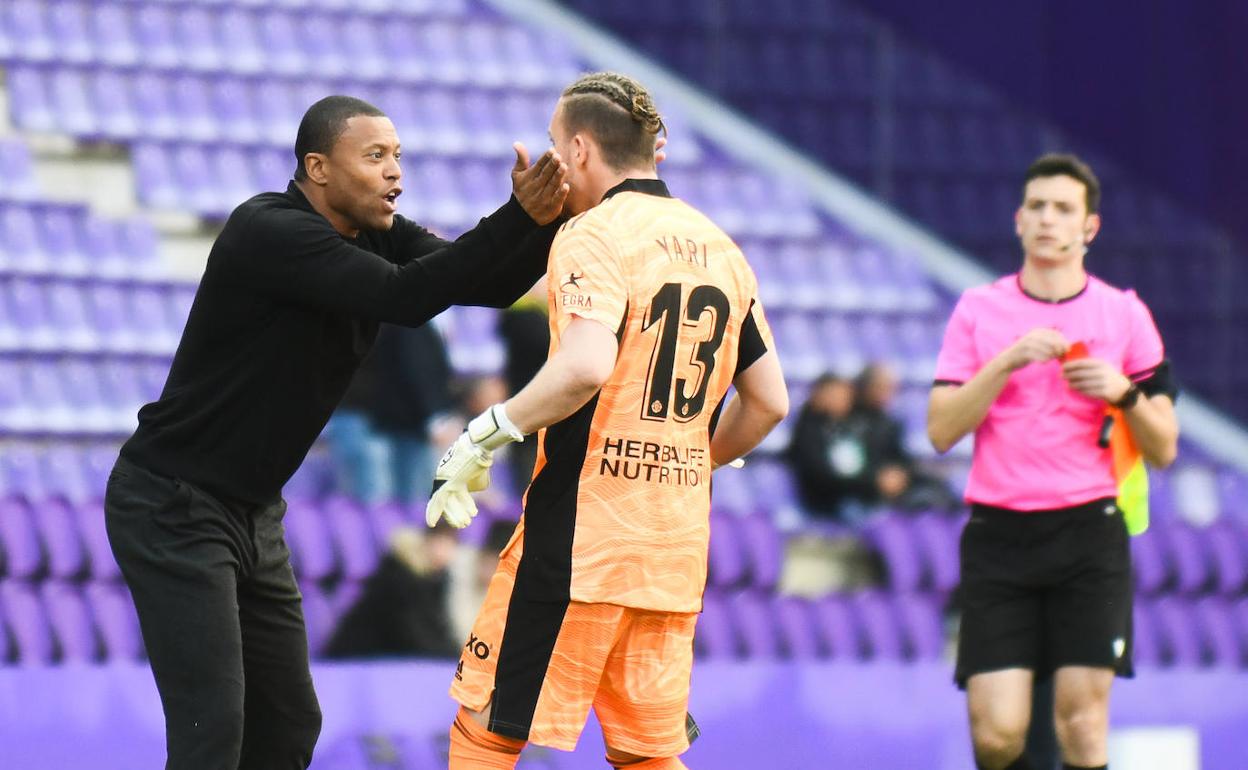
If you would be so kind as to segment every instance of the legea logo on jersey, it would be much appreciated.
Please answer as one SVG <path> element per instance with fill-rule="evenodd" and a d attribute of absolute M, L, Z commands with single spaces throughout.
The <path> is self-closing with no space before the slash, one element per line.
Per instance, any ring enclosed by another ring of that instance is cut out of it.
<path fill-rule="evenodd" d="M 585 278 L 585 273 L 570 272 L 567 277 L 560 285 L 561 297 L 561 307 L 576 309 L 592 309 L 592 295 L 579 293 L 583 290 L 579 282 Z"/>

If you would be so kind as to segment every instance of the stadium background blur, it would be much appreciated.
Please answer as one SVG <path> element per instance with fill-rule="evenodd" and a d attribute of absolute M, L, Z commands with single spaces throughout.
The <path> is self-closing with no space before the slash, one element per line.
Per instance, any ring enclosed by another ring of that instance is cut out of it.
<path fill-rule="evenodd" d="M 119 442 L 161 386 L 212 237 L 235 204 L 290 178 L 294 130 L 306 105 L 331 92 L 370 99 L 393 117 L 405 150 L 402 213 L 444 235 L 456 235 L 505 200 L 511 140 L 541 149 L 557 91 L 584 69 L 618 68 L 650 85 L 671 129 L 666 181 L 732 233 L 756 267 L 796 406 L 822 371 L 852 375 L 868 362 L 887 361 L 902 377 L 897 406 L 910 452 L 957 489 L 965 479 L 970 442 L 938 459 L 923 433 L 927 390 L 948 307 L 963 286 L 1019 264 L 1011 223 L 1025 165 L 1044 150 L 1074 150 L 1090 161 L 1105 186 L 1105 230 L 1088 257 L 1090 270 L 1119 285 L 1136 287 L 1155 313 L 1182 385 L 1180 461 L 1153 479 L 1153 530 L 1132 542 L 1137 566 L 1137 679 L 1114 690 L 1114 767 L 1243 770 L 1248 748 L 1248 440 L 1244 432 L 1248 326 L 1243 129 L 1248 109 L 1235 90 L 1248 74 L 1243 45 L 1248 15 L 1236 0 L 1205 2 L 1018 4 L 706 0 L 696 2 L 479 0 L 4 0 L 0 5 L 0 690 L 0 766 L 18 768 L 159 766 L 161 714 L 127 595 L 105 541 L 100 497 Z M 970 764 L 962 702 L 950 682 L 958 516 L 880 514 L 858 529 L 834 531 L 802 514 L 780 453 L 788 439 L 784 425 L 742 471 L 716 474 L 710 583 L 697 641 L 692 710 L 705 732 L 687 756 L 691 767 L 963 768 Z M 313 768 L 436 768 L 445 749 L 447 661 L 316 665 L 326 724 Z M 419 509 L 339 495 L 327 451 L 318 446 L 288 488 L 287 530 L 315 652 L 372 571 L 396 526 L 421 520 Z M 880 561 L 879 584 L 850 591 L 816 591 L 789 579 L 796 545 L 815 535 L 849 536 Z M 494 311 L 457 307 L 436 321 L 459 376 L 498 373 L 504 361 Z M 529 751 L 520 767 L 602 767 L 600 739 L 591 725 L 576 754 Z M 486 519 L 514 518 L 517 493 L 496 473 L 501 489 L 484 510 Z M 464 533 L 464 546 L 485 536 L 481 520 Z"/>

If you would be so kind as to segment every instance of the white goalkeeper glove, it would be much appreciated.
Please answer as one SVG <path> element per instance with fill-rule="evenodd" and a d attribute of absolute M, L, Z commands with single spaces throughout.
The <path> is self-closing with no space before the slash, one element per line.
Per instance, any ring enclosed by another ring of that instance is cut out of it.
<path fill-rule="evenodd" d="M 426 509 L 426 523 L 432 528 L 442 518 L 456 528 L 466 527 L 477 513 L 477 507 L 470 493 L 485 490 L 490 484 L 489 470 L 493 461 L 493 451 L 505 444 L 524 440 L 524 435 L 507 417 L 502 403 L 493 406 L 469 422 L 466 429 L 455 441 L 440 460 L 435 472 L 431 496 Z"/>

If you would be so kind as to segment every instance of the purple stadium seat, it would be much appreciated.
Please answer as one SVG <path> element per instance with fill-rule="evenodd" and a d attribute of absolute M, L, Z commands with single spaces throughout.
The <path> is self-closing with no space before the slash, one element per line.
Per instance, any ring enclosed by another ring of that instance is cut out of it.
<path fill-rule="evenodd" d="M 175 79 L 172 85 L 172 105 L 178 128 L 178 138 L 182 141 L 205 142 L 214 140 L 218 137 L 222 120 L 215 113 L 211 95 L 211 81 L 207 78 L 192 74 L 182 74 Z"/>
<path fill-rule="evenodd" d="M 37 427 L 42 430 L 59 433 L 72 431 L 75 426 L 75 417 L 69 408 L 65 389 L 66 385 L 61 379 L 55 362 L 47 359 L 35 359 L 27 362 L 25 374 L 27 379 L 27 395 L 32 406 L 38 415 Z"/>
<path fill-rule="evenodd" d="M 92 4 L 94 12 L 91 27 L 94 31 L 94 43 L 97 57 L 101 63 L 112 66 L 128 66 L 136 64 L 139 59 L 139 50 L 135 42 L 130 16 L 130 9 L 121 4 L 105 3 L 103 4 Z"/>
<path fill-rule="evenodd" d="M 68 503 L 60 499 L 50 499 L 38 505 L 32 518 L 46 550 L 48 573 L 51 578 L 71 579 L 83 574 L 87 566 L 87 555 L 77 528 L 75 512 Z"/>
<path fill-rule="evenodd" d="M 37 132 L 47 132 L 59 130 L 58 118 L 49 100 L 48 89 L 42 72 L 34 67 L 24 66 L 13 66 L 6 71 L 6 83 L 9 93 L 9 103 L 13 112 L 13 121 L 20 128 Z"/>
<path fill-rule="evenodd" d="M 40 455 L 40 471 L 44 480 L 43 485 L 48 496 L 74 504 L 80 504 L 92 498 L 92 481 L 85 471 L 83 448 L 75 444 L 54 444 L 47 447 Z"/>
<path fill-rule="evenodd" d="M 6 448 L 0 455 L 0 470 L 3 474 L 4 485 L 11 495 L 29 502 L 42 500 L 48 495 L 44 485 L 45 480 L 40 463 L 39 454 L 31 444 L 16 444 Z"/>
<path fill-rule="evenodd" d="M 886 512 L 869 519 L 863 533 L 867 541 L 881 556 L 887 575 L 888 585 L 894 592 L 905 593 L 918 591 L 926 580 L 910 517 L 890 512 Z"/>
<path fill-rule="evenodd" d="M 960 527 L 965 522 L 960 518 L 954 518 L 942 513 L 932 512 L 915 516 L 912 521 L 915 542 L 925 565 L 928 584 L 932 590 L 947 594 L 957 586 L 960 578 L 959 545 Z"/>
<path fill-rule="evenodd" d="M 1238 521 L 1227 518 L 1223 518 L 1209 527 L 1197 531 L 1204 539 L 1204 550 L 1208 554 L 1215 577 L 1215 590 L 1225 596 L 1233 596 L 1243 591 L 1248 584 L 1248 528 Z"/>
<path fill-rule="evenodd" d="M 35 0 L 13 0 L 7 12 L 10 39 L 17 59 L 34 62 L 50 60 L 56 58 L 56 41 L 51 33 L 46 4 Z"/>
<path fill-rule="evenodd" d="M 844 661 L 859 660 L 863 655 L 863 644 L 857 622 L 845 596 L 831 595 L 816 602 L 814 606 L 815 622 L 822 637 L 826 640 L 831 657 Z"/>
<path fill-rule="evenodd" d="M 0 199 L 25 200 L 39 197 L 39 186 L 34 174 L 31 152 L 25 142 L 19 139 L 0 139 L 0 172 L 4 177 L 0 184 Z"/>
<path fill-rule="evenodd" d="M 318 656 L 325 643 L 333 631 L 336 620 L 329 601 L 322 589 L 314 582 L 305 578 L 299 582 L 299 589 L 302 595 L 302 609 L 307 632 L 310 654 L 314 657 Z"/>
<path fill-rule="evenodd" d="M 815 621 L 812 606 L 808 600 L 795 597 L 774 597 L 773 602 L 773 614 L 782 642 L 786 657 L 795 660 L 804 661 L 827 656 L 828 648 Z"/>
<path fill-rule="evenodd" d="M 83 502 L 97 501 L 102 500 L 108 478 L 118 456 L 118 446 L 111 444 L 93 444 L 84 449 L 81 456 L 83 471 L 87 482 L 88 496 Z"/>
<path fill-rule="evenodd" d="M 292 554 L 292 563 L 296 573 L 303 581 L 314 581 L 324 579 L 334 574 L 337 569 L 337 559 L 332 538 L 320 509 L 311 503 L 291 501 L 284 520 L 287 542 Z"/>
<path fill-rule="evenodd" d="M 938 601 L 935 597 L 919 594 L 894 594 L 893 599 L 898 619 L 908 642 L 908 654 L 915 659 L 924 660 L 939 659 L 944 654 L 945 644 L 945 634 Z"/>
<path fill-rule="evenodd" d="M 390 501 L 366 507 L 370 525 L 375 549 L 380 552 L 387 548 L 391 533 L 398 527 L 413 523 L 409 513 L 401 504 Z"/>
<path fill-rule="evenodd" d="M 14 273 L 32 274 L 46 272 L 51 266 L 50 256 L 44 251 L 40 239 L 38 225 L 34 208 L 26 204 L 4 205 L 0 218 L 0 251 L 4 256 L 6 267 Z"/>
<path fill-rule="evenodd" d="M 100 658 L 100 646 L 95 633 L 92 617 L 80 588 L 74 584 L 56 580 L 43 582 L 41 592 L 45 608 L 59 647 L 59 662 L 90 662 Z"/>
<path fill-rule="evenodd" d="M 41 600 L 34 586 L 24 581 L 9 579 L 0 581 L 0 604 L 9 630 L 15 641 L 19 665 L 28 666 L 47 665 L 55 660 L 55 639 Z"/>
<path fill-rule="evenodd" d="M 1217 481 L 1222 515 L 1248 525 L 1248 477 L 1241 471 L 1225 468 L 1218 472 Z"/>
<path fill-rule="evenodd" d="M 757 591 L 747 590 L 728 595 L 728 602 L 733 621 L 743 645 L 745 657 L 753 659 L 772 660 L 780 658 L 783 653 L 782 643 L 775 619 L 771 612 L 771 606 L 766 596 Z"/>
<path fill-rule="evenodd" d="M 695 653 L 699 658 L 726 659 L 738 657 L 738 646 L 732 624 L 728 603 L 722 595 L 708 591 L 703 598 L 703 610 L 697 622 L 694 640 Z"/>
<path fill-rule="evenodd" d="M 261 41 L 262 49 L 266 53 L 264 69 L 266 73 L 286 75 L 294 75 L 306 72 L 305 54 L 294 18 L 284 10 L 271 9 L 263 12 L 260 18 Z"/>
<path fill-rule="evenodd" d="M 176 19 L 177 38 L 181 55 L 181 65 L 184 69 L 207 72 L 219 72 L 223 67 L 222 50 L 216 36 L 219 11 L 192 4 L 178 8 Z"/>
<path fill-rule="evenodd" d="M 1154 607 L 1154 613 L 1158 629 L 1163 640 L 1167 660 L 1177 667 L 1195 667 L 1203 664 L 1205 655 L 1191 609 L 1185 599 L 1175 596 L 1164 596 L 1156 600 Z"/>
<path fill-rule="evenodd" d="M 1147 533 L 1131 538 L 1130 543 L 1135 587 L 1138 592 L 1147 595 L 1153 595 L 1162 590 L 1170 579 L 1170 569 L 1162 549 L 1162 541 L 1164 536 L 1157 531 L 1160 527 L 1155 522 Z"/>
<path fill-rule="evenodd" d="M 1175 571 L 1175 586 L 1178 591 L 1188 594 L 1193 594 L 1201 592 L 1208 588 L 1213 577 L 1211 573 L 1212 562 L 1207 552 L 1203 547 L 1204 540 L 1193 526 L 1181 522 L 1177 522 L 1171 526 L 1162 529 L 1167 535 L 1166 548 Z"/>
<path fill-rule="evenodd" d="M 714 473 L 712 477 L 712 507 L 714 511 L 736 516 L 744 516 L 757 510 L 758 504 L 754 493 L 754 489 L 747 475 L 732 468 L 726 468 Z"/>
<path fill-rule="evenodd" d="M 113 555 L 107 536 L 104 510 L 101 497 L 76 508 L 78 528 L 82 535 L 82 541 L 85 547 L 89 561 L 90 577 L 96 581 L 110 581 L 120 579 L 120 570 Z"/>
<path fill-rule="evenodd" d="M 87 260 L 87 253 L 83 243 L 81 227 L 87 212 L 81 207 L 56 205 L 42 207 L 37 216 L 41 248 L 50 258 L 49 267 L 51 271 L 63 276 L 84 276 L 91 270 Z"/>
<path fill-rule="evenodd" d="M 49 85 L 52 99 L 52 106 L 57 115 L 60 130 L 80 137 L 92 138 L 97 135 L 98 128 L 91 102 L 90 91 L 86 73 L 75 69 L 51 69 Z"/>
<path fill-rule="evenodd" d="M 48 17 L 50 34 L 56 48 L 55 58 L 62 63 L 82 64 L 94 60 L 96 55 L 92 38 L 88 30 L 91 18 L 88 5 L 75 2 L 61 2 L 50 5 Z"/>
<path fill-rule="evenodd" d="M 11 359 L 0 358 L 0 431 L 19 431 L 28 426 L 33 419 L 30 412 L 24 390 L 21 374 L 23 368 L 20 363 Z M 4 480 L 0 478 L 0 492 L 5 492 Z"/>
<path fill-rule="evenodd" d="M 85 587 L 85 594 L 89 602 L 99 636 L 103 644 L 104 656 L 110 660 L 139 660 L 145 655 L 137 614 L 126 586 L 112 582 L 90 582 Z"/>
<path fill-rule="evenodd" d="M 164 146 L 155 143 L 146 142 L 135 145 L 132 149 L 132 159 L 139 196 L 148 205 L 155 208 L 176 209 L 182 205 L 181 191 L 177 185 L 172 171 L 170 154 Z"/>
<path fill-rule="evenodd" d="M 135 42 L 142 54 L 142 61 L 147 68 L 171 69 L 181 64 L 181 42 L 175 32 L 175 19 L 169 6 L 161 4 L 145 4 L 136 9 L 132 17 Z"/>
<path fill-rule="evenodd" d="M 876 590 L 865 590 L 849 596 L 849 605 L 863 633 L 866 645 L 868 659 L 894 661 L 901 660 L 906 652 L 906 642 L 891 603 L 889 595 Z"/>
<path fill-rule="evenodd" d="M 343 576 L 350 580 L 363 580 L 373 573 L 379 557 L 377 546 L 365 515 L 358 503 L 343 496 L 334 496 L 325 502 L 323 508 L 324 517 L 341 557 Z"/>
<path fill-rule="evenodd" d="M 257 33 L 258 23 L 254 13 L 248 8 L 233 6 L 217 11 L 217 26 L 224 66 L 230 72 L 246 74 L 255 74 L 264 70 L 265 54 Z"/>
<path fill-rule="evenodd" d="M 740 541 L 743 545 L 749 564 L 749 584 L 755 588 L 768 589 L 774 588 L 779 578 L 784 554 L 784 546 L 780 534 L 770 520 L 765 515 L 757 514 L 739 519 L 740 529 Z"/>
<path fill-rule="evenodd" d="M 1155 600 L 1144 597 L 1137 597 L 1134 604 L 1132 642 L 1133 664 L 1137 667 L 1161 667 L 1163 660 L 1162 644 L 1154 611 Z"/>
<path fill-rule="evenodd" d="M 62 350 L 80 352 L 89 352 L 97 349 L 97 336 L 89 324 L 86 294 L 82 286 L 66 281 L 55 281 L 48 286 L 46 296 L 49 327 L 55 336 L 57 347 Z"/>
<path fill-rule="evenodd" d="M 25 502 L 13 496 L 0 501 L 0 542 L 4 549 L 4 574 L 10 578 L 30 579 L 41 575 L 45 568 L 45 559 L 38 533 L 35 527 L 30 509 Z"/>
<path fill-rule="evenodd" d="M 97 117 L 98 129 L 103 138 L 118 140 L 128 140 L 137 137 L 141 130 L 136 108 L 131 99 L 131 78 L 123 71 L 111 69 L 96 70 L 89 79 L 88 86 L 92 105 Z"/>
<path fill-rule="evenodd" d="M 1230 602 L 1220 597 L 1206 597 L 1196 601 L 1193 605 L 1193 611 L 1205 648 L 1209 651 L 1213 664 L 1220 667 L 1237 668 L 1248 662 L 1248 640 L 1242 639 L 1237 632 Z"/>
<path fill-rule="evenodd" d="M 743 545 L 741 541 L 740 519 L 722 514 L 712 514 L 710 523 L 711 531 L 708 556 L 708 584 L 720 588 L 734 587 L 742 584 L 746 578 L 748 566 Z"/>

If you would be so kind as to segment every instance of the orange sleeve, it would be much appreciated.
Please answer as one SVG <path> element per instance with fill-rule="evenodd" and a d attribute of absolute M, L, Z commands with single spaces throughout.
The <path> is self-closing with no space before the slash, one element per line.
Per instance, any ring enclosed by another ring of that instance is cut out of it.
<path fill-rule="evenodd" d="M 628 286 L 620 250 L 609 230 L 590 217 L 583 216 L 572 220 L 559 232 L 552 246 L 548 270 L 548 278 L 552 300 L 551 315 L 555 330 L 562 331 L 574 315 L 598 321 L 615 333 L 620 327 L 628 304 Z"/>

